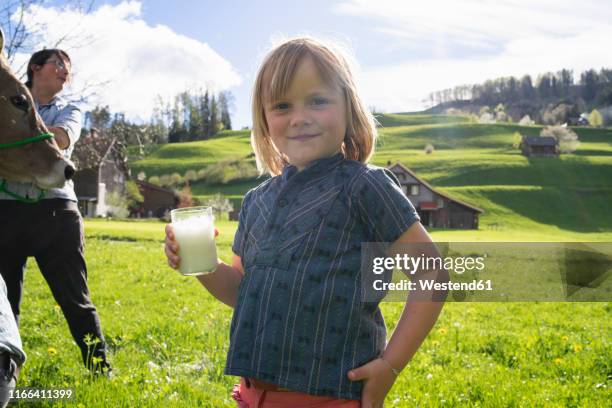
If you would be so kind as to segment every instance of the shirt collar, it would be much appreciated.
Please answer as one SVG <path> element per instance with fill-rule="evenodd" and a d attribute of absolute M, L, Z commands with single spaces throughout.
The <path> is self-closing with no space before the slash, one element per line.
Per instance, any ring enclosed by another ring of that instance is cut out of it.
<path fill-rule="evenodd" d="M 331 171 L 334 168 L 344 160 L 344 156 L 342 153 L 338 153 L 332 156 L 318 159 L 308 164 L 299 174 L 308 174 L 308 177 Z M 286 181 L 290 178 L 297 173 L 297 168 L 292 165 L 286 165 L 281 174 L 282 180 Z"/>
<path fill-rule="evenodd" d="M 44 104 L 40 104 L 36 102 L 36 106 L 38 110 L 39 109 L 43 107 L 57 105 L 58 107 L 63 104 L 64 101 L 63 100 L 60 96 L 56 95 L 48 102 Z"/>

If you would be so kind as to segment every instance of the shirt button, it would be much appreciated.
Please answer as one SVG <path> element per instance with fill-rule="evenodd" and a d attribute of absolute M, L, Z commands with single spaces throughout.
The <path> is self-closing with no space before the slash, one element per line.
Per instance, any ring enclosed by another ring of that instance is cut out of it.
<path fill-rule="evenodd" d="M 283 207 L 287 206 L 288 202 L 287 200 L 283 198 L 278 201 L 278 206 L 282 208 Z"/>

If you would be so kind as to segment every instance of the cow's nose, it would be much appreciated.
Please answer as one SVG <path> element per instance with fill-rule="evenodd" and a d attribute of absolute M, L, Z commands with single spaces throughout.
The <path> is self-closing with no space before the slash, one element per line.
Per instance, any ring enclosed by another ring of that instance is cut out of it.
<path fill-rule="evenodd" d="M 71 165 L 67 165 L 64 172 L 66 180 L 70 180 L 74 174 L 75 172 L 75 168 Z"/>

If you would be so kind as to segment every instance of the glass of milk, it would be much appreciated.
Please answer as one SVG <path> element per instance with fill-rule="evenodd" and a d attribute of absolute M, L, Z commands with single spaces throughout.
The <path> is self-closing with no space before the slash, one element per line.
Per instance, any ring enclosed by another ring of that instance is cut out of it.
<path fill-rule="evenodd" d="M 184 275 L 198 275 L 212 272 L 217 266 L 218 261 L 214 235 L 214 219 L 211 207 L 190 207 L 171 210 L 171 219 L 176 241 L 179 246 L 179 252 L 180 262 L 179 271 Z"/>

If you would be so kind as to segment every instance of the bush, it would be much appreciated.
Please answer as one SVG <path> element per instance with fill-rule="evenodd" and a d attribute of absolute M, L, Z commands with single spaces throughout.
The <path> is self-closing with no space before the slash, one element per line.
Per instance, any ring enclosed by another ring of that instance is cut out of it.
<path fill-rule="evenodd" d="M 479 118 L 478 122 L 482 124 L 491 124 L 496 122 L 494 116 L 490 113 L 483 113 Z"/>
<path fill-rule="evenodd" d="M 535 123 L 530 117 L 529 115 L 524 115 L 519 122 L 519 125 L 524 126 L 533 126 Z"/>
<path fill-rule="evenodd" d="M 599 127 L 603 126 L 603 118 L 601 114 L 598 110 L 594 109 L 589 115 L 588 118 L 589 124 L 594 127 Z"/>
<path fill-rule="evenodd" d="M 202 205 L 211 207 L 214 213 L 216 218 L 219 219 L 223 213 L 224 214 L 233 211 L 234 208 L 229 199 L 225 197 L 222 194 L 218 193 L 213 196 L 209 198 L 202 201 Z"/>
<path fill-rule="evenodd" d="M 165 187 L 170 185 L 171 184 L 171 180 L 169 175 L 163 175 L 159 177 L 160 183 L 160 185 Z"/>
<path fill-rule="evenodd" d="M 575 151 L 578 147 L 579 143 L 578 135 L 569 128 L 560 126 L 548 126 L 542 130 L 540 134 L 541 137 L 548 136 L 555 138 L 558 144 L 561 153 L 571 153 Z"/>
<path fill-rule="evenodd" d="M 187 182 L 196 181 L 198 178 L 196 171 L 192 170 L 187 170 L 183 178 L 183 179 L 187 184 Z"/>
<path fill-rule="evenodd" d="M 157 176 L 153 176 L 149 178 L 148 182 L 155 185 L 160 186 L 161 184 L 160 179 L 161 178 Z"/>
<path fill-rule="evenodd" d="M 138 186 L 135 181 L 129 180 L 126 184 L 126 203 L 128 209 L 135 209 L 139 207 L 144 202 L 144 198 L 140 191 Z"/>
<path fill-rule="evenodd" d="M 170 177 L 170 184 L 173 186 L 179 186 L 181 183 L 182 185 L 183 180 L 182 176 L 178 173 L 174 172 Z"/>
<path fill-rule="evenodd" d="M 113 192 L 106 195 L 106 202 L 109 208 L 106 214 L 110 217 L 123 218 L 127 218 L 129 215 L 128 205 L 128 201 L 126 197 L 117 192 Z"/>
<path fill-rule="evenodd" d="M 179 193 L 179 199 L 178 208 L 185 208 L 194 206 L 194 201 L 190 187 L 188 183 L 187 183 Z"/>

